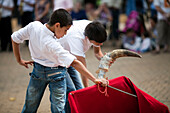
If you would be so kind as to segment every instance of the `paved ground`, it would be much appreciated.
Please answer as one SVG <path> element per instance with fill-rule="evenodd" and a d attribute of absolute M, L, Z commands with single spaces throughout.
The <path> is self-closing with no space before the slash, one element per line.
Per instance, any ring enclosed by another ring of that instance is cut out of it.
<path fill-rule="evenodd" d="M 116 78 L 116 77 L 124 75 L 130 78 L 132 81 L 134 83 L 141 89 L 169 107 L 170 107 L 170 57 L 170 53 L 164 53 L 157 55 L 153 55 L 150 53 L 145 53 L 147 54 L 142 54 L 143 58 L 142 59 L 134 58 L 120 58 L 116 60 L 116 61 L 111 67 L 107 75 L 109 79 Z M 31 72 L 32 68 L 31 66 L 29 69 L 22 67 L 16 63 L 14 56 L 12 52 L 4 52 L 0 54 L 0 108 L 0 113 L 16 113 L 20 112 L 24 103 L 25 94 L 27 85 L 29 81 L 29 77 L 28 73 Z M 95 71 L 96 71 L 99 63 L 95 58 L 93 55 L 93 51 L 91 48 L 87 53 L 87 66 L 90 71 L 95 75 Z M 50 112 L 50 103 L 48 98 L 49 94 L 49 90 L 47 89 L 43 98 L 40 106 L 38 112 L 41 113 L 46 113 Z M 23 58 L 27 60 L 31 59 L 30 58 L 30 55 L 28 51 L 28 48 L 23 45 L 21 47 L 21 53 Z M 107 52 L 113 50 L 111 49 L 116 49 L 111 46 L 112 45 L 106 45 L 109 43 L 105 43 L 103 47 L 103 52 Z M 94 84 L 90 82 L 90 86 Z"/>
<path fill-rule="evenodd" d="M 111 67 L 108 73 L 107 72 L 107 77 L 109 77 L 109 79 L 115 78 L 123 75 L 130 78 L 133 83 L 137 85 L 137 87 L 138 87 L 158 100 L 166 105 L 170 108 L 170 53 L 162 53 L 158 55 L 153 55 L 150 53 L 145 53 L 147 54 L 142 54 L 142 59 L 134 58 L 120 58 L 116 60 L 116 61 Z M 15 58 L 12 52 L 1 52 L 0 55 L 0 109 L 0 113 L 17 113 L 21 112 L 24 102 L 26 91 L 27 86 L 29 81 L 29 77 L 28 73 L 31 72 L 32 68 L 27 69 L 23 67 L 16 63 Z M 99 64 L 99 62 L 95 58 L 93 54 L 93 50 L 91 48 L 87 53 L 87 66 L 90 71 L 96 76 L 95 71 L 96 71 Z M 49 92 L 48 88 L 47 88 L 42 100 L 42 101 L 38 110 L 38 113 L 49 113 L 50 111 Z M 28 48 L 23 45 L 21 45 L 21 52 L 23 59 L 28 60 L 30 59 L 30 55 L 28 51 Z M 107 52 L 116 49 L 112 47 L 112 46 L 110 41 L 107 42 L 103 44 L 105 45 L 102 47 L 102 51 Z M 94 85 L 91 81 L 89 85 Z"/>

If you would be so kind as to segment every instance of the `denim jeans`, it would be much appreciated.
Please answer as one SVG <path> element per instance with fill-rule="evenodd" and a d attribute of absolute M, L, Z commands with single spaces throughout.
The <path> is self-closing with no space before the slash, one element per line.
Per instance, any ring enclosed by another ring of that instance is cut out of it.
<path fill-rule="evenodd" d="M 52 113 L 65 113 L 64 109 L 66 96 L 66 68 L 64 67 L 53 67 L 55 68 L 50 67 L 46 67 L 41 65 L 37 63 L 34 63 L 34 65 L 33 72 L 29 74 L 31 75 L 29 83 L 27 90 L 25 102 L 22 112 L 23 113 L 36 113 L 43 95 L 47 85 L 49 86 L 50 93 L 51 109 Z"/>
<path fill-rule="evenodd" d="M 71 112 L 68 100 L 68 94 L 72 91 L 78 90 L 84 88 L 84 86 L 83 86 L 81 78 L 79 73 L 76 69 L 71 66 L 68 68 L 67 67 L 67 72 L 68 72 L 66 77 L 67 89 L 66 103 L 65 108 L 65 112 L 67 113 L 71 113 Z"/>
<path fill-rule="evenodd" d="M 129 16 L 129 15 L 131 12 L 131 11 L 135 10 L 136 12 L 136 0 L 127 0 L 126 3 L 126 15 Z"/>

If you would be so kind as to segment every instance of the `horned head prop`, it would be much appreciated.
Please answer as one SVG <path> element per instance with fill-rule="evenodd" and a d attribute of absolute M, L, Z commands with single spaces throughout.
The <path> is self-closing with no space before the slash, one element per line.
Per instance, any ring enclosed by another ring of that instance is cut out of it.
<path fill-rule="evenodd" d="M 95 72 L 98 73 L 98 78 L 105 78 L 105 75 L 108 70 L 110 66 L 110 62 L 115 61 L 117 58 L 122 57 L 136 57 L 141 58 L 142 56 L 135 52 L 124 49 L 118 49 L 114 50 L 105 54 L 102 58 L 101 57 L 100 63 L 98 68 L 100 68 Z"/>

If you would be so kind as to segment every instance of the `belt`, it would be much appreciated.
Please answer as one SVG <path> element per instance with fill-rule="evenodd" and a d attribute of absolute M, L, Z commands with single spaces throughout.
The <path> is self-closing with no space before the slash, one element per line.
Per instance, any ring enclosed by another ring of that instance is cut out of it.
<path fill-rule="evenodd" d="M 65 68 L 66 67 L 60 66 L 52 67 L 48 67 L 40 64 L 36 62 L 34 62 L 34 65 L 38 65 L 44 68 L 57 69 L 61 68 Z"/>

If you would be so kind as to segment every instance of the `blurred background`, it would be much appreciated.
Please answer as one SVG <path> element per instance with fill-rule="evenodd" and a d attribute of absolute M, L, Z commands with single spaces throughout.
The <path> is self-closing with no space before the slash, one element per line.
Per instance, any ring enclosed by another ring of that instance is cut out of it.
<path fill-rule="evenodd" d="M 155 0 L 155 4 L 153 0 L 0 0 L 0 11 L 1 16 L 0 29 L 2 32 L 0 33 L 1 45 L 1 51 L 12 51 L 10 37 L 11 34 L 16 30 L 27 25 L 28 24 L 33 21 L 41 21 L 43 24 L 47 22 L 52 12 L 57 9 L 62 8 L 66 9 L 71 15 L 74 20 L 78 20 L 87 19 L 93 21 L 99 21 L 103 24 L 107 31 L 108 35 L 108 39 L 111 45 L 112 46 L 116 47 L 129 49 L 135 51 L 144 53 L 145 52 L 152 51 L 156 54 L 160 53 L 161 47 L 166 52 L 168 51 L 168 47 L 170 42 L 169 39 L 170 36 L 168 32 L 167 39 L 160 41 L 162 39 L 162 35 L 165 35 L 165 31 L 169 32 L 170 18 L 170 6 L 169 0 L 165 0 L 165 4 L 163 0 Z M 161 27 L 160 22 L 161 20 L 167 21 L 163 23 L 166 24 L 164 27 Z M 159 29 L 164 29 L 162 31 Z M 25 43 L 28 45 L 28 42 Z"/>
<path fill-rule="evenodd" d="M 71 15 L 74 20 L 80 20 L 85 19 L 93 21 L 98 21 L 102 23 L 106 29 L 108 37 L 106 42 L 103 43 L 102 49 L 103 53 L 108 52 L 114 49 L 128 49 L 140 53 L 143 57 L 142 59 L 130 58 L 120 58 L 112 65 L 107 75 L 111 79 L 121 76 L 127 76 L 141 89 L 155 98 L 169 107 L 170 107 L 170 53 L 168 47 L 170 43 L 170 37 L 169 33 L 170 29 L 170 0 L 0 0 L 0 79 L 0 113 L 15 113 L 20 112 L 24 103 L 26 89 L 29 79 L 29 72 L 31 72 L 32 68 L 26 69 L 18 65 L 12 52 L 11 37 L 12 33 L 33 21 L 39 21 L 43 23 L 48 22 L 50 16 L 54 10 L 61 8 L 66 9 Z M 95 71 L 97 70 L 99 63 L 94 57 L 92 48 L 86 53 L 87 63 L 87 68 L 95 75 L 96 75 Z M 42 100 L 39 110 L 40 113 L 45 113 L 50 112 L 49 92 L 47 89 Z M 24 59 L 29 60 L 31 59 L 28 48 L 28 41 L 25 41 L 21 46 L 21 54 Z M 91 81 L 89 85 L 94 85 Z M 160 11 L 161 8 L 163 12 Z"/>

